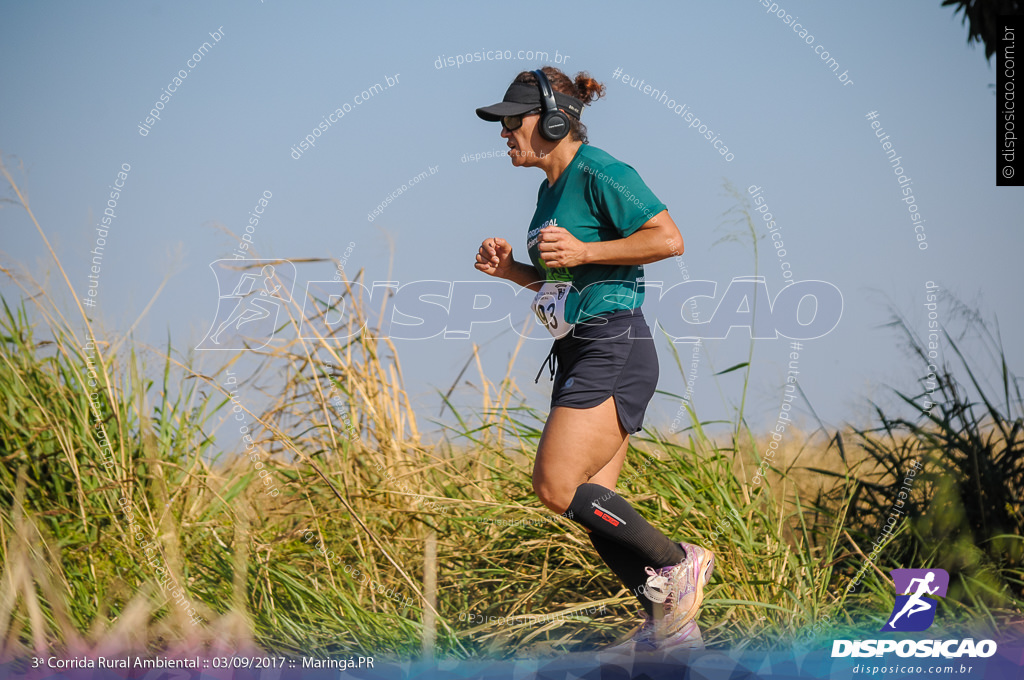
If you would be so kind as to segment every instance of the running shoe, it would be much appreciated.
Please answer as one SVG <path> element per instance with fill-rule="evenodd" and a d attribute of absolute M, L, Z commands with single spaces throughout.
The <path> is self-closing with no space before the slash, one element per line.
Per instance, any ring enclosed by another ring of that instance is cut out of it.
<path fill-rule="evenodd" d="M 714 568 L 714 556 L 713 552 L 699 546 L 685 543 L 680 543 L 687 556 L 686 560 L 674 566 L 659 571 L 658 575 L 668 578 L 668 596 L 664 603 L 664 618 L 663 625 L 665 638 L 673 637 L 683 630 L 687 623 L 694 619 L 703 601 L 705 588 L 709 582 Z M 652 577 L 648 581 L 659 580 Z"/>

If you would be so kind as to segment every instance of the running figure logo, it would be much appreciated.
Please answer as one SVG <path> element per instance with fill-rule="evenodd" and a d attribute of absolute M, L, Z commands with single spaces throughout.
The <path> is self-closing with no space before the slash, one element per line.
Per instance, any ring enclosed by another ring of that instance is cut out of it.
<path fill-rule="evenodd" d="M 217 279 L 219 296 L 218 307 L 214 321 L 207 335 L 195 349 L 200 350 L 224 350 L 259 349 L 267 345 L 273 338 L 278 325 L 279 313 L 283 304 L 289 300 L 296 274 L 294 264 L 285 260 L 247 260 L 225 259 L 209 264 Z"/>
<path fill-rule="evenodd" d="M 892 631 L 913 632 L 924 631 L 933 624 L 938 601 L 930 596 L 946 597 L 949 579 L 948 572 L 942 569 L 896 569 L 890 571 L 895 583 L 897 595 L 895 604 L 890 618 L 881 631 L 885 632 Z"/>

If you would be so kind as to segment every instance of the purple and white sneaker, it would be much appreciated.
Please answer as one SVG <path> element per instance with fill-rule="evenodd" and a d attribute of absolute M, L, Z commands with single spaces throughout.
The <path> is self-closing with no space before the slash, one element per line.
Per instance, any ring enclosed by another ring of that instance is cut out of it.
<path fill-rule="evenodd" d="M 647 567 L 648 578 L 646 588 L 646 596 L 657 606 L 661 605 L 663 614 L 658 637 L 664 639 L 674 638 L 694 619 L 703 601 L 703 592 L 711 577 L 714 566 L 714 554 L 709 550 L 692 544 L 680 543 L 687 556 L 684 562 L 657 570 Z"/>
<path fill-rule="evenodd" d="M 686 560 L 675 567 L 671 575 L 670 596 L 665 604 L 664 628 L 671 634 L 678 632 L 689 622 L 695 618 L 704 598 L 704 589 L 710 581 L 714 567 L 714 555 L 712 551 L 693 544 L 680 543 L 687 556 Z"/>

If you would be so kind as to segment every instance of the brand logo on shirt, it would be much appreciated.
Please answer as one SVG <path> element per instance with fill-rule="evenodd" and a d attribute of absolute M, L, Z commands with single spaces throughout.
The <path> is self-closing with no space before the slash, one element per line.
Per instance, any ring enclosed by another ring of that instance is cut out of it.
<path fill-rule="evenodd" d="M 558 226 L 557 223 L 556 218 L 552 218 L 545 221 L 535 228 L 529 230 L 527 234 L 527 247 L 531 248 L 537 243 L 539 236 L 539 232 L 546 227 L 551 226 Z"/>

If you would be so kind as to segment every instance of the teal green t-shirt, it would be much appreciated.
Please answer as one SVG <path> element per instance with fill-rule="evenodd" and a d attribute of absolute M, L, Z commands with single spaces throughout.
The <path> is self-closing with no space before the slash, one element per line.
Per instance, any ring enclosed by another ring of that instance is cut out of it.
<path fill-rule="evenodd" d="M 546 280 L 572 281 L 572 288 L 565 302 L 565 319 L 570 324 L 618 310 L 640 308 L 644 298 L 644 265 L 621 265 L 587 264 L 569 268 L 548 269 L 541 259 L 537 244 L 540 230 L 554 222 L 582 242 L 608 241 L 629 236 L 666 207 L 652 192 L 633 168 L 600 149 L 582 143 L 571 162 L 551 188 L 544 179 L 539 189 L 537 207 L 527 235 L 528 254 L 536 269 L 546 275 Z"/>

